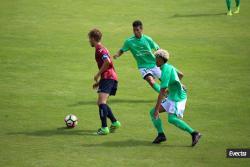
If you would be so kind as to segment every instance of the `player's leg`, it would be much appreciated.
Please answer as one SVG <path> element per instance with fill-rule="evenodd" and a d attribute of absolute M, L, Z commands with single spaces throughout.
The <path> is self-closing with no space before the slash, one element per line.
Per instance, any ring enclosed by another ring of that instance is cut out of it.
<path fill-rule="evenodd" d="M 234 13 L 237 14 L 240 12 L 240 0 L 235 0 L 236 4 L 236 11 L 235 9 Z"/>
<path fill-rule="evenodd" d="M 142 69 L 139 69 L 144 80 L 146 80 L 154 90 L 158 93 L 160 92 L 160 85 L 155 81 L 153 73 L 150 69 L 144 68 L 140 68 Z"/>
<path fill-rule="evenodd" d="M 110 108 L 108 104 L 106 104 L 108 112 L 107 116 L 110 120 L 112 124 L 113 123 L 117 121 L 113 113 L 111 108 Z"/>
<path fill-rule="evenodd" d="M 240 7 L 240 0 L 235 0 L 236 4 L 236 7 Z"/>
<path fill-rule="evenodd" d="M 184 131 L 188 132 L 188 133 L 192 134 L 194 131 L 187 123 L 179 118 L 178 118 L 176 114 L 169 113 L 168 116 L 168 122 L 183 130 Z"/>
<path fill-rule="evenodd" d="M 153 80 L 154 78 L 153 82 L 148 81 L 150 85 L 151 85 L 152 82 L 153 87 L 152 85 L 151 88 L 152 86 L 154 90 L 159 93 L 160 91 L 160 86 L 155 80 L 155 78 L 159 78 L 157 79 L 162 80 L 160 79 L 161 77 L 161 69 L 160 68 L 156 66 L 156 67 L 149 69 L 149 70 L 153 75 Z"/>
<path fill-rule="evenodd" d="M 115 117 L 113 113 L 111 108 L 110 108 L 108 104 L 106 104 L 103 100 L 100 105 L 99 103 L 100 117 L 102 121 L 102 127 L 103 129 L 104 127 L 105 132 L 106 132 L 110 133 L 108 132 L 114 133 L 116 129 L 118 129 L 121 125 L 121 124 Z M 109 129 L 107 127 L 107 123 L 106 118 L 108 117 L 111 121 L 112 122 L 110 128 L 110 132 Z M 102 117 L 102 112 L 104 112 L 104 114 Z M 102 129 L 100 129 L 102 130 L 104 130 Z"/>
<path fill-rule="evenodd" d="M 155 67 L 149 70 L 152 72 L 153 75 L 155 79 L 156 78 L 160 80 L 162 79 L 160 79 L 161 77 L 161 69 L 160 68 L 156 66 L 157 67 Z M 156 88 L 157 92 L 160 91 L 160 86 L 156 81 L 153 86 L 155 90 Z"/>
<path fill-rule="evenodd" d="M 110 132 L 113 133 L 117 130 L 116 129 L 120 128 L 121 127 L 121 123 L 117 120 L 113 114 L 113 113 L 110 107 L 107 105 L 108 109 L 108 117 L 111 121 L 112 122 L 110 128 Z"/>
<path fill-rule="evenodd" d="M 194 146 L 198 141 L 201 136 L 201 134 L 200 133 L 195 131 L 191 126 L 187 124 L 184 120 L 180 119 L 180 116 L 182 119 L 185 110 L 186 100 L 183 100 L 179 102 L 175 102 L 170 100 L 168 100 L 169 109 L 168 116 L 168 122 L 174 125 L 180 129 L 189 133 L 192 137 L 192 146 Z"/>
<path fill-rule="evenodd" d="M 233 15 L 232 12 L 231 8 L 232 2 L 232 0 L 226 0 L 227 6 L 227 14 L 228 16 L 232 16 Z"/>
<path fill-rule="evenodd" d="M 180 129 L 189 133 L 192 137 L 192 146 L 195 146 L 200 138 L 201 136 L 201 134 L 190 127 L 187 123 L 176 116 L 176 114 L 173 114 L 169 113 L 168 116 L 168 122 L 174 125 Z"/>
<path fill-rule="evenodd" d="M 162 122 L 160 118 L 160 117 L 156 119 L 155 118 L 154 116 L 155 108 L 153 108 L 150 110 L 150 114 L 151 120 L 153 124 L 156 129 L 158 134 L 157 136 L 152 143 L 157 144 L 162 143 L 160 142 L 166 141 L 166 137 L 164 133 Z M 165 111 L 164 108 L 163 109 L 161 105 L 160 112 L 164 112 Z"/>
<path fill-rule="evenodd" d="M 160 85 L 155 81 L 154 77 L 150 74 L 149 74 L 147 75 L 146 75 L 144 79 L 148 82 L 151 87 L 158 93 L 160 92 Z"/>
<path fill-rule="evenodd" d="M 110 127 L 110 132 L 113 133 L 120 127 L 121 127 L 121 123 L 116 119 L 110 107 L 107 104 L 108 111 L 108 115 L 107 115 L 109 119 L 110 119 L 112 123 Z M 118 82 L 114 80 L 110 80 L 110 85 L 112 85 L 110 92 L 110 96 L 115 96 L 116 94 L 117 89 L 118 85 Z"/>
<path fill-rule="evenodd" d="M 151 69 L 150 70 L 155 78 L 158 78 L 160 81 L 161 75 L 161 71 L 160 67 L 156 67 L 158 66 L 155 67 Z"/>
<path fill-rule="evenodd" d="M 228 11 L 231 11 L 231 0 L 226 0 L 227 7 Z"/>
<path fill-rule="evenodd" d="M 100 135 L 105 135 L 109 133 L 109 128 L 107 126 L 107 121 L 108 109 L 106 104 L 108 99 L 109 95 L 108 93 L 99 92 L 98 95 L 98 99 L 97 103 L 99 107 L 99 114 L 101 121 L 101 127 L 102 128 L 98 129 L 97 134 Z"/>
<path fill-rule="evenodd" d="M 232 15 L 231 6 L 231 0 L 226 0 L 227 8 L 228 10 L 227 15 L 231 16 Z"/>

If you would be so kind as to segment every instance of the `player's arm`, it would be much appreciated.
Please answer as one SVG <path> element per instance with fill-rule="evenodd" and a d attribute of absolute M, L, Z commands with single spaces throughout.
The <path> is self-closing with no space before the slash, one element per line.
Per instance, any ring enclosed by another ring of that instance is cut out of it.
<path fill-rule="evenodd" d="M 179 80 L 180 79 L 181 81 L 184 76 L 184 74 L 180 71 L 177 69 L 176 70 Z M 186 87 L 183 83 L 182 85 L 183 89 L 186 90 L 188 89 Z"/>
<path fill-rule="evenodd" d="M 97 82 L 96 82 L 92 85 L 93 89 L 97 89 L 99 85 L 99 81 Z"/>
<path fill-rule="evenodd" d="M 158 96 L 157 102 L 155 107 L 155 111 L 154 115 L 156 119 L 160 116 L 159 115 L 162 99 L 163 100 L 166 96 L 167 91 L 168 93 L 167 88 L 161 88 L 160 92 Z"/>
<path fill-rule="evenodd" d="M 184 76 L 184 74 L 180 71 L 177 70 L 177 73 L 180 80 L 182 80 L 182 79 Z"/>
<path fill-rule="evenodd" d="M 103 64 L 96 75 L 95 74 L 94 79 L 97 83 L 98 82 L 101 75 L 101 74 L 109 68 L 111 61 L 108 55 L 103 55 L 102 58 L 104 62 Z"/>
<path fill-rule="evenodd" d="M 162 100 L 166 97 L 168 93 L 168 88 L 170 79 L 169 75 L 170 73 L 171 72 L 166 69 L 164 69 L 162 70 L 161 81 L 161 85 L 160 85 L 161 87 L 160 92 L 158 96 L 157 101 L 155 108 L 155 112 L 154 115 L 157 120 L 159 114 Z"/>
<path fill-rule="evenodd" d="M 124 51 L 120 49 L 113 57 L 115 59 L 116 59 L 121 56 L 124 52 Z"/>
<path fill-rule="evenodd" d="M 176 68 L 175 69 L 175 70 L 177 73 L 179 79 L 180 79 L 181 81 L 184 76 L 183 72 L 182 72 Z"/>
<path fill-rule="evenodd" d="M 127 40 L 126 40 L 123 45 L 123 47 L 112 57 L 115 59 L 117 59 L 119 57 L 125 52 L 129 50 L 130 50 L 129 44 Z"/>

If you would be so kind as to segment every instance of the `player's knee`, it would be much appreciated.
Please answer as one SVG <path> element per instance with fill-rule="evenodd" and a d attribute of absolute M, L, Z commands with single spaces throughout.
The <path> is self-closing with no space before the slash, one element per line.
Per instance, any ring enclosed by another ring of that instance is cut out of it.
<path fill-rule="evenodd" d="M 175 124 L 175 118 L 173 114 L 168 114 L 168 122 L 172 124 Z"/>
<path fill-rule="evenodd" d="M 155 82 L 154 78 L 152 76 L 148 76 L 146 79 L 146 81 L 151 85 L 149 86 L 153 86 Z"/>

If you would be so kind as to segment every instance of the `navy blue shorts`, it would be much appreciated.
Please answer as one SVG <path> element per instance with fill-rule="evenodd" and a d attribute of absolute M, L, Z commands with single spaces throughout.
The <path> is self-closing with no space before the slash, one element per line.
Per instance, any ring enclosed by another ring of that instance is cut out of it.
<path fill-rule="evenodd" d="M 112 96 L 115 96 L 117 90 L 118 84 L 119 83 L 115 80 L 111 79 L 101 79 L 99 85 L 99 87 L 97 93 L 106 93 Z"/>

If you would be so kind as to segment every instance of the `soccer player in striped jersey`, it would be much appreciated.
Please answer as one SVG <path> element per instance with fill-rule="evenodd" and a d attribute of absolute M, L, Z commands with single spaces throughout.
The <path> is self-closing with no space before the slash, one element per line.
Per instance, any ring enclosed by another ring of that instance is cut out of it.
<path fill-rule="evenodd" d="M 94 77 L 95 84 L 94 82 L 93 86 L 94 89 L 98 88 L 98 99 L 97 104 L 99 108 L 99 113 L 101 121 L 101 127 L 97 132 L 98 135 L 106 135 L 113 132 L 118 128 L 121 126 L 120 122 L 116 119 L 111 109 L 107 103 L 109 96 L 115 96 L 117 90 L 118 82 L 117 74 L 116 74 L 113 63 L 110 56 L 109 51 L 102 45 L 101 41 L 102 37 L 102 33 L 97 29 L 92 29 L 88 34 L 90 45 L 95 48 L 95 59 L 99 70 L 95 76 Z M 109 129 L 107 126 L 107 117 L 109 118 L 112 123 Z"/>

